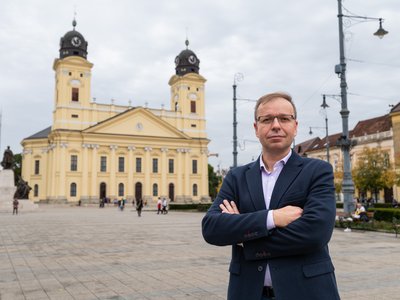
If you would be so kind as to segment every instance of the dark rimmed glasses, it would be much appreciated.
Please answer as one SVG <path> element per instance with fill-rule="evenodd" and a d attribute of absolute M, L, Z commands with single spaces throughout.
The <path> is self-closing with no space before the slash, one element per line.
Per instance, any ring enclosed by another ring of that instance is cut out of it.
<path fill-rule="evenodd" d="M 273 123 L 275 119 L 276 118 L 280 124 L 288 124 L 292 122 L 296 118 L 292 115 L 288 114 L 280 114 L 278 115 L 269 115 L 261 116 L 257 117 L 257 122 L 262 124 L 265 125 L 269 125 Z"/>

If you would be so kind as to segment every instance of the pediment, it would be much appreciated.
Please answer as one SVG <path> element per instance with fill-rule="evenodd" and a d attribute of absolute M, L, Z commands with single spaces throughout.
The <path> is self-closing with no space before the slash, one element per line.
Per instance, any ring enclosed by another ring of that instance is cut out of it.
<path fill-rule="evenodd" d="M 140 107 L 138 108 L 133 108 L 88 128 L 83 131 L 85 133 L 91 133 L 115 135 L 122 135 L 141 136 L 152 137 L 175 138 L 189 139 L 191 138 L 167 122 L 161 119 L 146 109 Z"/>

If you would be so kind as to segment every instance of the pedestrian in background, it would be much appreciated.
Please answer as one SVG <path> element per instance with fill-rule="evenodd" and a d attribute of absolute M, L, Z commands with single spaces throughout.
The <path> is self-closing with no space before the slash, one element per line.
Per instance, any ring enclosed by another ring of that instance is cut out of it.
<path fill-rule="evenodd" d="M 138 216 L 139 217 L 141 217 L 141 213 L 143 206 L 143 201 L 140 197 L 136 202 L 136 208 Z"/>
<path fill-rule="evenodd" d="M 167 209 L 168 203 L 166 198 L 164 197 L 162 200 L 162 214 L 166 214 L 168 213 Z"/>
<path fill-rule="evenodd" d="M 19 202 L 17 198 L 14 198 L 13 203 L 13 215 L 16 214 L 18 214 L 18 210 Z"/>
<path fill-rule="evenodd" d="M 157 214 L 159 214 L 163 211 L 161 209 L 162 207 L 162 201 L 160 197 L 158 197 L 157 206 Z"/>

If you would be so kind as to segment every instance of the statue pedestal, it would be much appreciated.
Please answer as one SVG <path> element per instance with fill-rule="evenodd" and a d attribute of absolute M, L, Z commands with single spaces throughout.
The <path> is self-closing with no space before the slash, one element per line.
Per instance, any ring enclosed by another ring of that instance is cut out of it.
<path fill-rule="evenodd" d="M 9 169 L 0 170 L 0 212 L 8 212 L 12 213 L 13 209 L 13 205 L 12 204 L 14 195 L 16 188 L 14 185 L 14 174 L 13 170 Z M 19 203 L 18 211 L 21 212 L 32 211 L 38 208 L 38 205 L 33 203 L 28 199 L 18 199 Z"/>
<path fill-rule="evenodd" d="M 16 190 L 16 188 L 14 185 L 14 174 L 13 170 L 9 169 L 4 169 L 6 170 L 0 170 L 0 212 L 12 212 L 13 208 L 12 204 L 13 200 L 13 197 Z"/>

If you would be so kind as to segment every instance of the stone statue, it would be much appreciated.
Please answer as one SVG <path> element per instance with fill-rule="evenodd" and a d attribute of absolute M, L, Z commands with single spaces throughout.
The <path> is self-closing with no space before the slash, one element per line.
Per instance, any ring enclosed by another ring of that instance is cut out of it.
<path fill-rule="evenodd" d="M 7 146 L 7 148 L 4 152 L 3 159 L 1 163 L 1 166 L 5 169 L 12 169 L 14 157 L 13 153 L 10 149 L 10 146 Z"/>
<path fill-rule="evenodd" d="M 17 185 L 17 189 L 14 195 L 14 198 L 21 199 L 29 199 L 29 193 L 31 189 L 31 187 L 27 184 L 29 183 L 25 181 L 20 177 Z"/>

